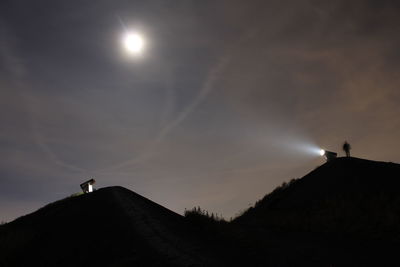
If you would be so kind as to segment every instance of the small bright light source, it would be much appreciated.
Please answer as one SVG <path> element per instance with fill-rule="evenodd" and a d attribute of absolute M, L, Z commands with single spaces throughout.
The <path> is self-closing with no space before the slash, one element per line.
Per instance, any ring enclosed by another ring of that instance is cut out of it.
<path fill-rule="evenodd" d="M 136 54 L 140 53 L 143 49 L 144 45 L 144 41 L 142 37 L 139 35 L 135 33 L 129 33 L 127 34 L 126 34 L 123 40 L 123 45 L 124 43 L 125 48 L 128 52 Z"/>
<path fill-rule="evenodd" d="M 325 157 L 327 161 L 330 161 L 336 158 L 337 158 L 337 154 L 336 152 L 328 151 L 327 151 L 323 149 L 320 150 L 320 155 Z"/>

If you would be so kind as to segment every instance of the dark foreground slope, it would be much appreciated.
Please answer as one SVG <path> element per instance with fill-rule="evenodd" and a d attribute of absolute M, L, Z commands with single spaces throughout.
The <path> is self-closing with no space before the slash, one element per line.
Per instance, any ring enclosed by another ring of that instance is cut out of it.
<path fill-rule="evenodd" d="M 199 239 L 186 223 L 183 217 L 153 202 L 122 187 L 111 187 L 98 190 L 93 193 L 65 199 L 51 204 L 33 213 L 20 218 L 0 228 L 0 266 L 186 266 L 219 265 L 207 251 Z"/>
<path fill-rule="evenodd" d="M 397 257 L 397 253 L 400 249 L 400 164 L 378 162 L 354 158 L 338 158 L 319 167 L 302 178 L 293 181 L 278 188 L 258 202 L 241 216 L 235 219 L 234 224 L 245 231 L 247 238 L 258 245 L 252 248 L 259 259 L 258 262 L 267 262 L 266 258 L 258 257 L 263 253 L 280 259 L 281 265 L 312 266 L 400 266 L 400 261 Z"/>
<path fill-rule="evenodd" d="M 400 266 L 400 261 L 397 255 L 400 249 L 400 165 L 352 158 L 338 158 L 319 167 L 305 176 L 278 188 L 266 196 L 253 207 L 232 222 L 216 221 L 202 213 L 183 217 L 153 202 L 122 187 L 112 187 L 101 189 L 93 193 L 65 199 L 51 204 L 35 212 L 0 227 L 0 266 Z"/>
<path fill-rule="evenodd" d="M 247 224 L 261 224 L 278 229 L 291 229 L 318 232 L 334 232 L 362 236 L 400 238 L 400 164 L 371 161 L 355 158 L 338 158 L 319 167 L 301 179 L 295 180 L 277 189 L 256 204 L 254 208 L 250 209 L 236 220 Z"/>

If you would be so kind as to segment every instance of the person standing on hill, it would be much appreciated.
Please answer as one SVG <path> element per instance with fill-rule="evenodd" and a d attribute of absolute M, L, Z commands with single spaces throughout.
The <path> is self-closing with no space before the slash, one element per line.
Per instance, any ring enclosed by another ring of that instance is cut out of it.
<path fill-rule="evenodd" d="M 347 157 L 350 157 L 350 153 L 351 147 L 350 145 L 346 140 L 343 145 L 343 147 L 342 147 L 345 152 Z"/>

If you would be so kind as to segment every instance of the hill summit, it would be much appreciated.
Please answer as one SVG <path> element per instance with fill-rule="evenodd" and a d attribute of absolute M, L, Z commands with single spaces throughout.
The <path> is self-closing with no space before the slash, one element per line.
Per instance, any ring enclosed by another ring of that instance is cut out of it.
<path fill-rule="evenodd" d="M 0 227 L 0 266 L 130 266 L 134 265 L 143 266 L 193 266 L 216 265 L 204 247 L 185 221 L 183 217 L 123 187 L 114 186 L 100 189 L 91 193 L 64 199 L 50 204 L 31 214 L 21 217 L 14 221 Z"/>
<path fill-rule="evenodd" d="M 348 157 L 341 157 L 328 162 L 319 167 L 300 179 L 294 179 L 288 183 L 285 183 L 263 198 L 236 220 L 239 223 L 279 230 L 288 230 L 320 232 L 381 237 L 400 237 L 400 196 L 399 192 L 400 184 L 400 164 L 380 162 Z"/>

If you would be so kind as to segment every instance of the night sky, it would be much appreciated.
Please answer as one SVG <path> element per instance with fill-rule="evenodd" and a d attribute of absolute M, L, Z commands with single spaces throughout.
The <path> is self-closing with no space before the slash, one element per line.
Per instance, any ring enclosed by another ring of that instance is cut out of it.
<path fill-rule="evenodd" d="M 352 156 L 383 161 L 400 162 L 400 5 L 398 1 L 265 1 L 204 0 L 82 1 L 13 1 L 0 2 L 0 220 L 8 221 L 37 209 L 48 203 L 80 191 L 79 184 L 91 178 L 97 179 L 96 187 L 121 185 L 179 213 L 197 205 L 228 218 L 245 209 L 284 181 L 303 176 L 325 160 L 315 153 L 319 147 L 338 152 L 342 157 L 341 145 L 346 139 L 352 146 Z M 141 33 L 145 41 L 143 52 L 137 55 L 128 54 L 121 41 L 127 30 Z"/>

